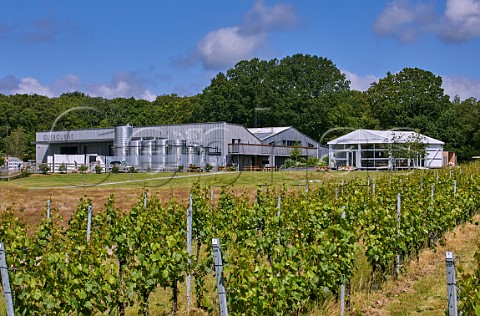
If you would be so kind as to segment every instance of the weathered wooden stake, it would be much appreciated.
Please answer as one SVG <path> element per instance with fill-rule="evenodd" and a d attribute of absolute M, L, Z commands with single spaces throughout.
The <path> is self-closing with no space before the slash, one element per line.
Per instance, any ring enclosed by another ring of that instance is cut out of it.
<path fill-rule="evenodd" d="M 400 229 L 401 211 L 401 195 L 402 194 L 398 193 L 397 198 L 397 237 L 399 237 L 400 233 Z M 401 254 L 397 253 L 396 258 L 396 275 L 398 276 L 400 272 L 400 255 Z"/>
<path fill-rule="evenodd" d="M 91 230 L 92 210 L 92 206 L 90 204 L 88 207 L 87 228 L 87 244 L 90 240 Z"/>
<path fill-rule="evenodd" d="M 0 245 L 0 266 L 3 290 L 6 304 L 6 308 L 7 316 L 14 316 L 14 312 L 12 296 L 9 279 L 7 261 L 6 263 L 6 258 L 5 247 L 3 242 L 1 242 Z"/>
<path fill-rule="evenodd" d="M 47 202 L 47 219 L 50 219 L 51 215 L 51 202 L 50 198 Z"/>
<path fill-rule="evenodd" d="M 455 263 L 454 256 L 454 252 L 446 252 L 446 262 L 447 284 L 447 294 L 448 308 L 449 316 L 458 316 L 457 302 L 456 281 Z"/>
<path fill-rule="evenodd" d="M 228 316 L 227 302 L 226 297 L 226 292 L 224 284 L 224 280 L 222 272 L 223 272 L 223 267 L 221 251 L 220 244 L 220 240 L 216 238 L 212 238 L 212 243 L 214 260 L 214 264 L 216 275 L 217 286 L 218 292 L 219 302 L 220 316 Z"/>
<path fill-rule="evenodd" d="M 191 263 L 190 257 L 192 254 L 192 230 L 193 208 L 193 196 L 194 195 L 190 194 L 189 201 L 189 206 L 187 209 L 187 250 L 189 258 L 188 261 L 188 265 L 190 271 L 190 267 Z M 189 271 L 187 275 L 186 282 L 186 288 L 187 308 L 187 314 L 190 310 L 191 298 L 191 272 Z"/>

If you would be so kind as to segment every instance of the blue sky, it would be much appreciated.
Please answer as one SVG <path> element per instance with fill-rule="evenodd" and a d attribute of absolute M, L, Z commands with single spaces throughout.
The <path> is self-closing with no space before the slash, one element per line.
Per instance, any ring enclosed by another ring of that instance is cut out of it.
<path fill-rule="evenodd" d="M 210 0 L 206 1 L 190 0 L 165 1 L 159 0 L 117 1 L 0 0 L 0 94 L 34 93 L 55 97 L 65 92 L 80 91 L 90 95 L 108 98 L 123 97 L 152 100 L 158 95 L 174 93 L 182 96 L 200 93 L 217 73 L 233 67 L 238 60 L 256 58 L 264 59 L 281 58 L 298 53 L 327 57 L 350 79 L 352 89 L 366 90 L 372 82 L 384 77 L 388 71 L 394 73 L 406 67 L 417 67 L 442 76 L 444 89 L 449 96 L 459 95 L 462 100 L 469 97 L 480 98 L 480 0 L 382 1 L 294 1 L 254 0 L 228 1 Z"/>

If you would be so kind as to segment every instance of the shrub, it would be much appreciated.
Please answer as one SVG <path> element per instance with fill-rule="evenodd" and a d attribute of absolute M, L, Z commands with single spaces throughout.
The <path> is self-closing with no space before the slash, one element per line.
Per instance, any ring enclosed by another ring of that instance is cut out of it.
<path fill-rule="evenodd" d="M 39 165 L 39 169 L 42 174 L 46 174 L 50 171 L 50 167 L 47 164 L 43 163 Z"/>
<path fill-rule="evenodd" d="M 88 167 L 84 164 L 83 164 L 77 169 L 81 172 L 79 173 L 85 173 L 88 169 Z"/>
<path fill-rule="evenodd" d="M 95 166 L 95 172 L 96 174 L 100 174 L 102 173 L 102 169 L 104 169 L 98 164 L 96 165 Z"/>
<path fill-rule="evenodd" d="M 319 163 L 319 159 L 316 157 L 309 157 L 306 163 L 307 166 L 312 167 L 317 166 Z"/>
<path fill-rule="evenodd" d="M 59 166 L 59 170 L 61 174 L 63 174 L 67 173 L 67 166 L 63 163 Z"/>

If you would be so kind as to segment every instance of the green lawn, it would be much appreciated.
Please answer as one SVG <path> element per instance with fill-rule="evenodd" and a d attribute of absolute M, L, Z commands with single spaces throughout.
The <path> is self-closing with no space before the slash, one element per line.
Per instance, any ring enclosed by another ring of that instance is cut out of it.
<path fill-rule="evenodd" d="M 9 181 L 0 182 L 0 186 L 14 186 L 28 189 L 78 187 L 115 188 L 134 188 L 151 187 L 160 188 L 164 186 L 168 188 L 188 188 L 198 181 L 202 184 L 209 184 L 216 187 L 231 185 L 235 187 L 246 187 L 250 188 L 258 186 L 273 186 L 280 187 L 284 185 L 289 187 L 294 186 L 305 187 L 307 177 L 311 186 L 315 186 L 317 184 L 334 179 L 352 178 L 353 173 L 336 172 L 317 172 L 310 170 L 297 170 L 295 171 L 244 172 L 178 173 L 167 172 L 151 173 L 87 174 L 62 174 L 32 175 L 28 177 Z M 360 172 L 354 172 L 355 176 L 362 176 L 366 173 Z"/>

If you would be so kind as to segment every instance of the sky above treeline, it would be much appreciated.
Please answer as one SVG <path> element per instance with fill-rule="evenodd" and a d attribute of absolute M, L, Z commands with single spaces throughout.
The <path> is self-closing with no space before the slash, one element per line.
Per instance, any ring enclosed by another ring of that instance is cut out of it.
<path fill-rule="evenodd" d="M 60 1 L 56 0 L 14 1 L 0 0 L 0 94 L 37 94 L 54 97 L 66 92 L 79 91 L 89 95 L 107 98 L 126 97 L 153 100 L 159 95 L 174 93 L 185 97 L 201 93 L 215 75 L 234 67 L 238 61 L 256 57 L 263 60 L 279 59 L 299 53 L 329 58 L 351 81 L 351 89 L 364 91 L 375 81 L 386 76 L 387 72 L 396 73 L 407 67 L 415 67 L 430 71 L 442 77 L 444 91 L 452 97 L 458 95 L 462 100 L 471 97 L 480 99 L 480 0 L 380 1 L 292 1 L 256 0 L 218 1 L 178 0 L 174 1 L 146 0 Z"/>

